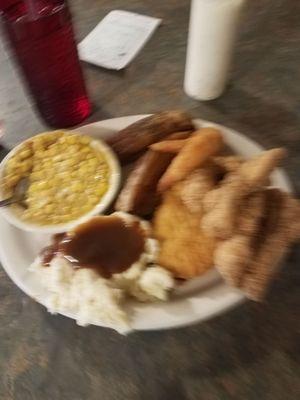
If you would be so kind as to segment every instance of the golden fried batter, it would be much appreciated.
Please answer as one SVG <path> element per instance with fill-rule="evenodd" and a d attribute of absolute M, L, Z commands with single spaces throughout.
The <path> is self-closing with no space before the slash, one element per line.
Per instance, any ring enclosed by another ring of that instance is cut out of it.
<path fill-rule="evenodd" d="M 176 185 L 177 191 L 184 205 L 193 213 L 197 213 L 203 211 L 203 199 L 205 195 L 213 189 L 214 189 L 223 173 L 221 167 L 213 162 L 208 162 L 201 168 L 199 168 L 194 171 L 184 180 L 179 184 Z"/>
<path fill-rule="evenodd" d="M 197 133 L 192 136 L 173 160 L 160 180 L 158 184 L 158 191 L 163 192 L 169 189 L 177 183 L 183 180 L 195 170 L 205 164 L 210 157 L 216 155 L 221 149 L 223 145 L 223 138 L 221 132 L 217 129 L 209 127 L 198 129 Z"/>
<path fill-rule="evenodd" d="M 176 277 L 187 279 L 201 275 L 213 266 L 213 256 L 216 244 L 216 241 L 203 233 L 199 227 L 201 218 L 199 213 L 196 218 L 194 213 L 189 211 L 176 194 L 176 185 L 174 189 L 165 193 L 162 203 L 155 213 L 153 223 L 154 235 L 159 240 L 160 246 L 160 251 L 158 263 L 162 266 L 170 270 Z"/>

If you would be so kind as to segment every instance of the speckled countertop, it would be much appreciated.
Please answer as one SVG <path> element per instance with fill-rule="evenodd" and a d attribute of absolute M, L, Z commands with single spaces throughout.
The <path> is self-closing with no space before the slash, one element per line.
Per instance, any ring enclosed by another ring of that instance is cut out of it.
<path fill-rule="evenodd" d="M 93 327 L 83 329 L 67 318 L 50 315 L 40 306 L 21 292 L 0 268 L 0 400 L 141 400 L 228 400 L 295 400 L 300 398 L 300 321 L 299 316 L 300 250 L 298 245 L 291 253 L 279 278 L 274 284 L 265 304 L 259 305 L 248 302 L 223 315 L 201 324 L 173 331 L 134 333 L 125 338 L 109 330 Z M 284 145 L 289 151 L 286 169 L 298 194 L 300 190 L 300 46 L 300 2 L 295 0 L 250 0 L 246 8 L 240 39 L 235 56 L 231 82 L 225 94 L 218 100 L 206 103 L 199 103 L 187 97 L 182 90 L 189 5 L 187 0 L 150 1 L 124 0 L 72 0 L 71 2 L 79 41 L 112 9 L 126 9 L 162 18 L 163 24 L 140 54 L 126 71 L 116 73 L 85 65 L 84 68 L 95 110 L 90 121 L 118 116 L 152 112 L 163 109 L 180 108 L 189 110 L 193 116 L 211 120 L 236 128 L 267 148 Z M 45 128 L 32 110 L 9 59 L 0 47 L 0 118 L 5 121 L 6 134 L 4 140 L 8 147 Z"/>

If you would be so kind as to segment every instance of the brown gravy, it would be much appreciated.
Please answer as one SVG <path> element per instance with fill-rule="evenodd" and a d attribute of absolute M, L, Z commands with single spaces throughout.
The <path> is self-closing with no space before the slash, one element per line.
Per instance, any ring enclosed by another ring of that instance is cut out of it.
<path fill-rule="evenodd" d="M 140 226 L 139 222 L 134 222 L 127 226 L 121 218 L 115 216 L 103 216 L 99 217 L 95 217 L 86 223 L 82 224 L 71 233 L 63 236 L 58 243 L 54 241 L 52 248 L 54 251 L 52 258 L 59 253 L 71 261 L 75 268 L 81 267 L 95 269 L 99 274 L 105 278 L 110 278 L 112 274 L 123 272 L 129 268 L 133 263 L 137 261 L 144 250 L 145 238 Z M 49 255 L 45 253 L 44 261 L 49 259 Z"/>
<path fill-rule="evenodd" d="M 49 266 L 52 260 L 59 252 L 59 246 L 61 241 L 62 241 L 66 234 L 64 233 L 60 233 L 62 234 L 57 234 L 53 235 L 51 245 L 48 246 L 44 248 L 40 254 L 43 266 Z"/>

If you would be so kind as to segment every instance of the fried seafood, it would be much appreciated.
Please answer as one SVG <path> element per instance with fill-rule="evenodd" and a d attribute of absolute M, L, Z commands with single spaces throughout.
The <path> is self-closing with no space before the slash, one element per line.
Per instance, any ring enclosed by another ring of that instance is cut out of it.
<path fill-rule="evenodd" d="M 251 194 L 246 198 L 244 198 L 240 208 L 241 211 L 238 216 L 237 221 L 237 229 L 239 234 L 251 236 L 258 232 L 262 219 L 266 211 L 267 206 L 266 203 L 267 193 L 265 189 Z"/>
<path fill-rule="evenodd" d="M 257 254 L 251 259 L 241 285 L 242 290 L 246 293 L 247 297 L 256 301 L 261 301 L 264 297 L 270 282 L 274 277 L 278 271 L 281 262 L 286 255 L 291 244 L 300 239 L 299 230 L 299 203 L 292 199 L 286 194 L 276 189 L 271 189 L 267 191 L 266 214 L 259 237 Z"/>
<path fill-rule="evenodd" d="M 262 154 L 243 163 L 239 169 L 234 173 L 228 175 L 220 187 L 216 188 L 213 192 L 208 193 L 208 197 L 204 199 L 204 207 L 208 212 L 203 219 L 203 228 L 206 233 L 221 239 L 226 239 L 232 236 L 236 223 L 237 212 L 243 199 L 263 186 L 269 178 L 270 174 L 283 158 L 285 154 L 284 149 L 274 149 L 262 153 Z"/>
<path fill-rule="evenodd" d="M 233 286 L 239 287 L 242 278 L 245 272 L 250 259 L 255 256 L 255 244 L 257 243 L 264 214 L 266 207 L 266 194 L 263 190 L 253 194 L 243 201 L 240 213 L 237 220 L 238 222 L 236 231 L 233 236 L 229 239 L 221 242 L 215 252 L 215 262 L 219 271 L 226 281 Z"/>
<path fill-rule="evenodd" d="M 236 156 L 216 156 L 218 157 L 213 157 L 213 162 L 223 170 L 224 175 L 228 173 L 231 173 L 237 171 L 238 169 L 244 161 L 242 157 Z"/>
<path fill-rule="evenodd" d="M 209 235 L 222 240 L 232 237 L 236 225 L 237 215 L 238 215 L 237 211 L 239 208 L 243 197 L 248 187 L 239 175 L 233 174 L 235 175 L 229 175 L 221 186 L 208 193 L 208 198 L 204 198 L 204 204 L 205 210 L 209 210 L 202 219 L 202 229 Z"/>
<path fill-rule="evenodd" d="M 265 151 L 258 155 L 243 163 L 241 167 L 238 172 L 249 186 L 249 190 L 254 190 L 257 188 L 266 184 L 271 173 L 280 163 L 284 159 L 286 155 L 285 149 L 281 148 L 276 148 L 266 151 Z"/>
<path fill-rule="evenodd" d="M 158 260 L 159 264 L 173 273 L 175 277 L 187 279 L 198 276 L 204 273 L 213 266 L 213 256 L 216 244 L 215 240 L 205 235 L 199 228 L 199 222 L 201 218 L 201 214 L 197 214 L 197 217 L 188 210 L 177 195 L 174 189 L 165 193 L 161 204 L 156 210 L 153 221 L 153 228 L 155 237 L 159 240 L 160 248 L 159 256 Z"/>
<path fill-rule="evenodd" d="M 195 130 L 188 130 L 186 131 L 181 131 L 175 132 L 165 137 L 165 140 L 169 141 L 170 140 L 180 140 L 189 138 L 194 131 Z"/>
<path fill-rule="evenodd" d="M 213 190 L 223 173 L 223 170 L 217 165 L 213 161 L 205 164 L 202 168 L 197 169 L 190 174 L 186 179 L 181 182 L 179 193 L 181 199 L 190 212 L 195 213 L 199 212 L 203 210 L 203 199 L 206 194 Z"/>
<path fill-rule="evenodd" d="M 263 299 L 271 281 L 278 270 L 280 263 L 286 254 L 291 244 L 300 238 L 300 216 L 299 218 L 300 205 L 297 201 L 278 189 L 265 189 L 251 196 L 248 200 L 248 207 L 242 208 L 238 226 L 235 234 L 229 239 L 222 242 L 218 247 L 215 254 L 215 261 L 219 271 L 226 281 L 226 282 L 243 290 L 248 298 L 259 302 Z"/>
<path fill-rule="evenodd" d="M 178 153 L 187 142 L 193 131 L 184 131 L 180 132 L 176 132 L 167 136 L 164 141 L 159 141 L 150 145 L 149 148 L 155 151 L 166 153 L 174 153 L 174 155 Z"/>
<path fill-rule="evenodd" d="M 214 258 L 215 264 L 218 270 L 228 284 L 235 287 L 239 287 L 248 262 L 252 256 L 253 252 L 251 248 L 251 240 L 248 236 L 237 234 L 231 238 L 220 243 L 216 250 Z"/>
<path fill-rule="evenodd" d="M 222 135 L 220 131 L 214 128 L 202 128 L 188 140 L 186 144 L 178 154 L 172 161 L 170 165 L 160 180 L 158 186 L 158 190 L 162 192 L 168 189 L 178 182 L 184 179 L 196 169 L 200 167 L 212 156 L 219 152 L 223 144 Z"/>
<path fill-rule="evenodd" d="M 160 152 L 165 153 L 171 153 L 175 154 L 179 153 L 189 140 L 190 139 L 180 139 L 176 140 L 168 140 L 155 143 L 150 146 L 150 149 Z"/>
<path fill-rule="evenodd" d="M 219 154 L 223 144 L 222 133 L 217 129 L 209 127 L 194 132 L 188 131 L 159 135 L 147 141 L 148 151 L 138 162 L 120 195 L 116 205 L 116 209 L 141 215 L 150 215 L 156 207 L 152 221 L 154 237 L 159 241 L 159 252 L 158 263 L 178 278 L 189 279 L 203 274 L 215 265 L 227 283 L 242 290 L 248 298 L 258 301 L 262 300 L 278 268 L 280 262 L 293 242 L 300 238 L 300 203 L 278 189 L 269 189 L 270 175 L 285 156 L 285 150 L 280 148 L 263 152 L 257 156 L 245 161 L 239 156 Z M 228 154 L 224 148 L 223 154 Z"/>

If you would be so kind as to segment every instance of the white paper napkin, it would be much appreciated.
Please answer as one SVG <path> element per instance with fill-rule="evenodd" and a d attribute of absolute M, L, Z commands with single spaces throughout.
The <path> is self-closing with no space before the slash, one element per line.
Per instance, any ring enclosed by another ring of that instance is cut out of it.
<path fill-rule="evenodd" d="M 161 22 L 161 19 L 155 18 L 121 10 L 115 10 L 107 14 L 103 19 L 78 46 L 79 56 L 81 60 L 109 69 L 120 70 L 127 66 L 134 58 L 149 39 Z"/>

